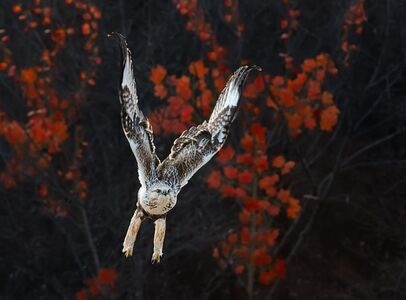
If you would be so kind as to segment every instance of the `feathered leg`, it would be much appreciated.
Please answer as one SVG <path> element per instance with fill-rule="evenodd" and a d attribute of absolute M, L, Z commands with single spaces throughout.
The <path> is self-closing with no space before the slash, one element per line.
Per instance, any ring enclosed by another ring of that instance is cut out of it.
<path fill-rule="evenodd" d="M 142 222 L 145 216 L 141 209 L 137 208 L 132 218 L 129 226 L 127 232 L 125 239 L 123 243 L 123 248 L 122 252 L 125 253 L 125 257 L 131 256 L 133 253 L 133 248 L 139 229 Z"/>
<path fill-rule="evenodd" d="M 154 263 L 157 262 L 158 264 L 163 253 L 162 248 L 163 250 L 163 244 L 165 236 L 166 226 L 166 218 L 164 217 L 156 220 L 155 223 L 154 244 L 154 249 L 151 261 Z"/>

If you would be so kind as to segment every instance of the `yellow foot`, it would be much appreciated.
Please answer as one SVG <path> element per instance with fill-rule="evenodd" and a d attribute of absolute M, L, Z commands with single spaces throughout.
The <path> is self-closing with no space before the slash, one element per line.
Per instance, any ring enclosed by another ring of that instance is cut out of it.
<path fill-rule="evenodd" d="M 123 248 L 122 252 L 124 253 L 126 257 L 132 256 L 133 252 L 133 247 L 126 247 L 128 248 Z"/>
<path fill-rule="evenodd" d="M 162 252 L 158 253 L 160 252 L 154 252 L 152 256 L 151 262 L 154 263 L 159 263 L 162 255 Z"/>

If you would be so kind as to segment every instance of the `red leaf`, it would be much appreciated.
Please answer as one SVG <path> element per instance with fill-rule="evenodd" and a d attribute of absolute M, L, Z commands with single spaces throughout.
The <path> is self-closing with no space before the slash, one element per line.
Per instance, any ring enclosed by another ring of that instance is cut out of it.
<path fill-rule="evenodd" d="M 331 131 L 334 127 L 336 124 L 338 120 L 338 115 L 340 112 L 336 105 L 331 105 L 322 111 L 320 115 L 320 126 L 321 130 L 326 131 Z"/>
<path fill-rule="evenodd" d="M 265 140 L 266 132 L 267 129 L 259 123 L 257 122 L 256 122 L 252 124 L 250 130 L 251 128 L 251 132 L 258 142 L 259 141 L 263 141 Z"/>
<path fill-rule="evenodd" d="M 176 90 L 177 94 L 187 101 L 187 100 L 191 99 L 192 95 L 192 92 L 190 88 L 190 78 L 184 75 L 177 79 L 176 82 Z"/>
<path fill-rule="evenodd" d="M 282 168 L 284 165 L 286 161 L 284 157 L 281 155 L 277 156 L 272 160 L 272 166 L 276 168 Z"/>
<path fill-rule="evenodd" d="M 234 270 L 234 272 L 238 275 L 243 273 L 245 269 L 244 265 L 237 265 Z"/>
<path fill-rule="evenodd" d="M 259 187 L 264 190 L 270 187 L 275 185 L 279 180 L 279 175 L 275 174 L 274 175 L 268 176 L 263 177 L 259 182 Z"/>
<path fill-rule="evenodd" d="M 245 171 L 240 172 L 238 176 L 238 181 L 242 184 L 248 184 L 252 181 L 253 177 L 253 175 L 250 171 L 246 170 L 243 170 Z"/>
<path fill-rule="evenodd" d="M 233 233 L 229 235 L 227 239 L 227 240 L 230 244 L 234 244 L 238 241 L 238 237 L 236 233 Z"/>
<path fill-rule="evenodd" d="M 208 68 L 205 67 L 203 60 L 199 60 L 191 63 L 188 68 L 190 73 L 196 76 L 201 79 L 204 79 L 205 76 L 208 72 Z"/>
<path fill-rule="evenodd" d="M 183 106 L 180 112 L 180 117 L 181 121 L 186 123 L 191 121 L 192 119 L 192 115 L 194 111 L 194 109 L 191 105 L 187 104 Z"/>
<path fill-rule="evenodd" d="M 161 65 L 157 65 L 157 66 L 151 69 L 151 71 L 150 80 L 156 85 L 157 85 L 161 84 L 163 79 L 164 79 L 167 74 L 167 73 L 166 69 L 162 66 Z"/>
<path fill-rule="evenodd" d="M 158 84 L 154 86 L 154 95 L 161 99 L 162 99 L 166 98 L 167 94 L 167 90 L 163 84 Z"/>
<path fill-rule="evenodd" d="M 251 219 L 250 214 L 250 213 L 247 209 L 243 209 L 241 213 L 239 215 L 239 219 L 241 223 L 245 225 L 245 224 L 249 224 Z"/>
<path fill-rule="evenodd" d="M 290 192 L 289 190 L 281 189 L 278 193 L 277 197 L 284 203 L 287 203 L 289 200 L 290 196 Z"/>
<path fill-rule="evenodd" d="M 99 271 L 97 278 L 98 283 L 102 286 L 108 286 L 112 287 L 115 285 L 118 275 L 116 270 L 114 269 L 116 268 L 101 268 Z"/>
<path fill-rule="evenodd" d="M 229 198 L 231 198 L 235 196 L 235 190 L 233 186 L 226 184 L 225 184 L 221 186 L 220 191 L 224 197 Z"/>
<path fill-rule="evenodd" d="M 216 189 L 220 187 L 221 183 L 221 175 L 220 171 L 212 171 L 208 177 L 207 178 L 207 183 L 210 189 L 211 188 Z"/>
<path fill-rule="evenodd" d="M 238 155 L 236 159 L 237 163 L 242 164 L 249 165 L 253 163 L 253 157 L 251 155 L 247 154 L 242 154 Z"/>
<path fill-rule="evenodd" d="M 282 175 L 287 174 L 295 167 L 295 162 L 293 161 L 288 161 L 288 163 L 287 161 L 283 167 L 282 166 L 281 173 Z"/>
<path fill-rule="evenodd" d="M 245 151 L 250 152 L 252 152 L 254 148 L 254 141 L 253 137 L 247 134 L 246 134 L 242 137 L 241 142 L 241 144 Z"/>
<path fill-rule="evenodd" d="M 227 146 L 222 148 L 217 155 L 217 160 L 221 163 L 226 163 L 233 159 L 234 153 L 234 151 L 232 147 L 231 146 Z"/>
<path fill-rule="evenodd" d="M 271 283 L 276 277 L 277 276 L 275 272 L 271 271 L 267 271 L 269 272 L 261 272 L 259 278 L 259 282 L 262 284 L 267 285 Z"/>
<path fill-rule="evenodd" d="M 236 179 L 238 175 L 238 169 L 230 166 L 225 166 L 227 167 L 224 167 L 223 171 L 225 176 L 230 179 Z"/>
<path fill-rule="evenodd" d="M 251 199 L 247 199 L 244 203 L 244 206 L 247 211 L 251 212 L 256 211 L 260 209 L 260 205 L 258 200 L 250 198 Z"/>
<path fill-rule="evenodd" d="M 17 121 L 11 121 L 11 122 L 5 125 L 3 129 L 3 133 L 8 143 L 12 145 L 17 144 L 22 144 L 26 139 L 26 134 L 24 130 Z"/>
<path fill-rule="evenodd" d="M 286 266 L 285 261 L 281 259 L 277 259 L 275 263 L 275 270 L 277 274 L 279 277 L 284 278 L 286 274 Z"/>
<path fill-rule="evenodd" d="M 260 171 L 264 171 L 268 170 L 269 166 L 268 159 L 266 155 L 259 155 L 255 160 L 255 164 L 256 168 Z"/>

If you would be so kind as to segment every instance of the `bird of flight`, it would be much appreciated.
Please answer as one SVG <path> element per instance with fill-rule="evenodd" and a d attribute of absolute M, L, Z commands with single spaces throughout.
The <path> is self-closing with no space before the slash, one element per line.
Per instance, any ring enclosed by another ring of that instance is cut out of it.
<path fill-rule="evenodd" d="M 209 119 L 198 126 L 192 127 L 185 131 L 175 140 L 168 157 L 161 162 L 155 152 L 152 128 L 148 120 L 139 109 L 135 78 L 132 65 L 131 54 L 124 37 L 117 32 L 110 35 L 118 40 L 121 48 L 122 72 L 119 96 L 121 107 L 121 119 L 123 130 L 137 161 L 139 179 L 141 186 L 138 192 L 138 197 L 135 211 L 132 218 L 124 241 L 122 250 L 126 257 L 131 256 L 133 252 L 133 247 L 142 221 L 146 218 L 152 218 L 155 224 L 154 243 L 152 262 L 160 262 L 165 234 L 166 226 L 166 217 L 169 211 L 176 205 L 178 193 L 187 184 L 189 179 L 219 151 L 225 142 L 230 130 L 230 126 L 237 114 L 241 90 L 249 72 L 255 69 L 261 71 L 258 66 L 241 66 L 230 78 L 220 95 Z"/>

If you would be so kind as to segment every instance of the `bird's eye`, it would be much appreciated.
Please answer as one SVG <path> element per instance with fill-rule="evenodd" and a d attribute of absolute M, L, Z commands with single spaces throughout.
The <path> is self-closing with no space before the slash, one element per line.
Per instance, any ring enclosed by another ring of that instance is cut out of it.
<path fill-rule="evenodd" d="M 157 193 L 161 193 L 161 190 L 159 189 L 156 190 Z"/>

